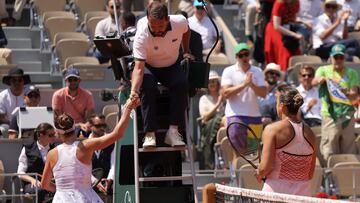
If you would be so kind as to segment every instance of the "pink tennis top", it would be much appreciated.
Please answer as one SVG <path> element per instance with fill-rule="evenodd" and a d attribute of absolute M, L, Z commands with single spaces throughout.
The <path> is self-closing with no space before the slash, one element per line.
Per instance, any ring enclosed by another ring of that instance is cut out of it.
<path fill-rule="evenodd" d="M 312 174 L 311 165 L 313 158 L 314 149 L 310 142 L 305 139 L 303 130 L 304 126 L 302 122 L 298 123 L 295 123 L 289 120 L 288 120 L 291 124 L 295 133 L 294 137 L 286 144 L 281 147 L 276 149 L 275 155 L 275 159 L 272 171 L 267 177 L 262 190 L 264 191 L 281 193 L 298 195 L 309 196 L 311 195 L 310 186 L 310 182 Z"/>

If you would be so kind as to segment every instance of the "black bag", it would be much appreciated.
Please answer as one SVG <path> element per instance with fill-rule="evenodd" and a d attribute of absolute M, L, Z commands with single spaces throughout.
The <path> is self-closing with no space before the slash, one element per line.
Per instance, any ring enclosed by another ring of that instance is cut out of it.
<path fill-rule="evenodd" d="M 300 46 L 300 41 L 294 37 L 286 35 L 282 35 L 282 41 L 285 48 L 292 52 L 293 51 L 297 50 Z M 290 30 L 294 32 L 296 32 L 298 30 L 296 25 L 292 24 L 289 24 Z"/>

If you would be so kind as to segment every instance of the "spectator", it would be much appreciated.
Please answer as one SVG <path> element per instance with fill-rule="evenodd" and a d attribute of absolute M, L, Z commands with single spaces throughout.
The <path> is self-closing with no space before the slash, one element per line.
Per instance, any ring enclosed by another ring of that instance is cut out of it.
<path fill-rule="evenodd" d="M 118 31 L 115 20 L 115 14 L 114 10 L 113 0 L 108 0 L 108 2 L 106 8 L 110 16 L 98 22 L 95 29 L 95 37 L 100 36 L 107 36 Z M 106 57 L 101 54 L 97 49 L 95 52 L 95 57 L 98 58 L 99 62 L 102 63 L 106 63 L 111 59 L 108 57 Z M 116 0 L 116 6 L 117 16 L 119 20 L 120 18 L 120 1 Z M 122 31 L 121 27 L 119 27 L 120 32 Z"/>
<path fill-rule="evenodd" d="M 24 183 L 24 192 L 30 194 L 36 194 L 36 189 L 37 187 L 38 202 L 43 202 L 45 199 L 45 197 L 48 192 L 42 188 L 40 183 L 44 168 L 45 162 L 47 157 L 48 151 L 54 148 L 53 144 L 55 136 L 55 132 L 53 126 L 47 123 L 40 123 L 35 130 L 33 141 L 29 144 L 25 144 L 22 149 L 18 160 L 19 162 L 18 166 L 17 173 L 25 175 L 19 175 L 19 177 Z M 36 173 L 40 175 L 37 178 L 32 175 L 26 175 L 26 173 Z"/>
<path fill-rule="evenodd" d="M 326 0 L 324 4 L 324 14 L 320 15 L 314 22 L 313 43 L 313 48 L 315 49 L 316 55 L 320 56 L 323 60 L 327 60 L 331 49 L 334 44 L 343 44 L 346 48 L 346 58 L 348 61 L 352 61 L 352 55 L 360 56 L 360 47 L 358 42 L 354 39 L 348 39 L 348 32 L 347 21 L 350 16 L 351 12 L 348 10 L 339 12 L 342 6 L 335 0 Z"/>
<path fill-rule="evenodd" d="M 201 118 L 201 130 L 200 128 L 201 136 L 199 146 L 199 153 L 202 158 L 200 166 L 201 169 L 214 169 L 214 153 L 213 148 L 216 141 L 216 137 L 218 129 L 222 126 L 222 119 L 224 115 L 224 102 L 223 97 L 220 93 L 220 78 L 218 74 L 214 71 L 210 71 L 209 76 L 208 90 L 207 94 L 201 96 L 199 103 L 199 110 Z"/>
<path fill-rule="evenodd" d="M 263 64 L 265 63 L 264 47 L 264 43 L 265 33 L 266 26 L 270 20 L 271 16 L 271 13 L 275 0 L 257 0 L 256 4 L 257 16 L 256 25 L 256 36 L 253 57 L 258 63 Z"/>
<path fill-rule="evenodd" d="M 112 198 L 112 191 L 112 185 L 114 181 L 115 177 L 115 152 L 114 148 L 115 144 L 112 144 L 107 147 L 103 149 L 95 151 L 92 157 L 92 165 L 93 169 L 101 168 L 104 172 L 100 183 L 96 186 L 97 191 L 103 194 L 105 199 Z M 89 138 L 95 138 L 102 137 L 105 133 L 107 126 L 105 122 L 105 116 L 101 114 L 93 114 L 89 119 L 90 126 L 91 132 Z"/>
<path fill-rule="evenodd" d="M 255 28 L 256 7 L 256 0 L 246 0 L 246 4 L 245 5 L 246 9 L 245 18 L 245 34 L 247 38 L 248 42 L 249 45 L 250 43 L 252 48 L 254 44 L 254 40 L 253 36 Z"/>
<path fill-rule="evenodd" d="M 302 52 L 307 53 L 311 44 L 310 39 L 312 35 L 313 21 L 315 19 L 323 13 L 321 6 L 322 3 L 321 0 L 302 0 L 300 4 L 300 11 L 297 16 L 297 20 L 299 23 L 298 32 L 300 32 L 304 37 L 304 43 L 302 47 Z"/>
<path fill-rule="evenodd" d="M 0 58 L 1 59 L 5 60 L 5 64 L 11 64 L 11 55 L 12 51 L 9 49 L 4 47 L 8 44 L 6 36 L 2 28 L 1 23 L 0 26 Z M 1 60 L 0 60 L 0 64 L 2 63 Z"/>
<path fill-rule="evenodd" d="M 191 29 L 190 28 L 191 34 L 190 38 L 190 42 L 189 44 L 192 55 L 194 56 L 196 61 L 200 61 L 203 62 L 203 46 L 201 36 L 199 33 Z M 184 17 L 188 19 L 188 16 L 186 12 L 184 11 L 177 11 L 176 14 L 180 14 L 184 16 Z"/>
<path fill-rule="evenodd" d="M 79 126 L 85 130 L 86 128 L 85 122 L 87 119 L 94 111 L 95 106 L 93 97 L 90 91 L 84 89 L 79 87 L 80 81 L 81 83 L 80 74 L 78 70 L 74 68 L 70 68 L 64 71 L 64 79 L 66 83 L 66 87 L 60 89 L 54 92 L 52 99 L 52 107 L 56 116 L 66 113 L 72 116 L 77 126 Z"/>
<path fill-rule="evenodd" d="M 3 136 L 7 136 L 7 133 L 12 113 L 16 107 L 24 106 L 24 85 L 29 84 L 31 81 L 29 75 L 25 74 L 22 69 L 16 68 L 12 68 L 14 69 L 10 69 L 7 75 L 3 77 L 2 82 L 10 87 L 0 92 L 0 131 Z"/>
<path fill-rule="evenodd" d="M 300 109 L 304 119 L 304 121 L 309 127 L 313 127 L 321 125 L 321 102 L 319 96 L 318 88 L 317 87 L 313 87 L 312 82 L 313 77 L 314 79 L 315 72 L 314 68 L 306 65 L 306 66 L 302 67 L 299 72 L 299 77 L 300 85 L 296 88 L 304 99 L 304 103 L 301 107 Z"/>
<path fill-rule="evenodd" d="M 288 62 L 290 57 L 292 56 L 301 54 L 298 42 L 303 39 L 302 35 L 292 30 L 292 26 L 296 21 L 296 16 L 299 11 L 299 0 L 276 0 L 273 7 L 272 14 L 272 21 L 268 23 L 266 28 L 265 47 L 265 54 L 266 62 L 269 63 L 273 62 L 280 65 L 282 71 L 286 71 L 288 67 Z M 284 41 L 285 38 L 287 42 Z"/>
<path fill-rule="evenodd" d="M 40 94 L 40 90 L 36 87 L 32 85 L 26 88 L 25 87 L 24 96 L 24 103 L 25 103 L 24 107 L 38 107 L 41 99 Z M 9 139 L 13 139 L 17 138 L 19 130 L 18 121 L 18 114 L 13 114 L 10 121 L 10 127 L 9 125 L 8 135 Z M 23 136 L 25 132 L 25 131 L 25 129 L 23 132 Z M 28 131 L 26 131 L 26 132 L 30 132 Z"/>
<path fill-rule="evenodd" d="M 331 64 L 329 65 L 319 67 L 315 73 L 315 77 L 312 82 L 315 86 L 320 84 L 319 91 L 322 104 L 321 112 L 322 116 L 320 150 L 326 162 L 332 154 L 345 153 L 356 153 L 354 121 L 354 113 L 355 111 L 350 101 L 357 99 L 359 82 L 358 75 L 356 71 L 345 66 L 345 46 L 341 44 L 337 44 L 332 47 L 330 55 L 331 55 Z"/>
<path fill-rule="evenodd" d="M 203 7 L 203 3 L 198 1 L 199 0 L 194 0 L 193 4 L 194 14 L 194 15 L 188 18 L 190 28 L 200 34 L 202 38 L 202 41 L 204 52 L 208 52 L 207 50 L 211 49 L 215 41 L 217 36 L 216 31 L 209 17 L 207 16 L 205 11 Z M 220 53 L 221 49 L 221 43 L 218 43 L 216 49 L 215 48 L 215 53 Z M 206 2 L 205 5 L 207 5 Z"/>
<path fill-rule="evenodd" d="M 241 43 L 236 46 L 234 51 L 236 54 L 237 63 L 226 68 L 223 73 L 221 83 L 223 96 L 226 100 L 225 116 L 226 116 L 228 125 L 234 122 L 242 122 L 246 124 L 262 125 L 259 103 L 258 97 L 266 97 L 266 90 L 264 76 L 260 68 L 250 65 L 249 61 L 250 49 L 246 43 Z M 230 138 L 233 144 L 237 149 L 237 151 L 246 148 L 243 144 L 247 137 L 247 128 L 242 128 L 234 132 L 230 132 Z"/>
<path fill-rule="evenodd" d="M 184 123 L 184 119 L 186 104 L 188 86 L 186 78 L 178 60 L 180 44 L 182 44 L 184 58 L 193 58 L 189 49 L 190 31 L 187 20 L 182 15 L 168 15 L 167 5 L 154 1 L 149 5 L 147 15 L 142 24 L 148 26 L 137 26 L 137 31 L 134 42 L 133 53 L 135 60 L 135 66 L 132 75 L 132 83 L 130 99 L 140 99 L 140 94 L 142 103 L 141 107 L 144 125 L 145 137 L 143 147 L 156 147 L 155 133 L 157 129 L 156 116 L 156 99 L 157 85 L 158 81 L 170 89 L 169 93 L 170 99 L 170 126 L 165 139 L 165 143 L 174 146 L 180 146 L 185 145 L 178 131 L 178 127 Z"/>
<path fill-rule="evenodd" d="M 262 122 L 265 126 L 266 125 L 279 119 L 278 118 L 278 117 L 276 109 L 276 93 L 279 83 L 280 85 L 281 73 L 280 67 L 279 65 L 274 63 L 271 63 L 266 66 L 264 72 L 266 84 L 266 90 L 267 94 L 266 94 L 265 98 L 260 98 L 260 110 L 262 118 Z"/>
<path fill-rule="evenodd" d="M 351 14 L 348 19 L 347 23 L 348 30 L 349 32 L 356 31 L 360 31 L 360 1 L 352 0 L 340 0 L 340 4 L 343 5 L 343 11 L 350 10 L 351 12 Z"/>
<path fill-rule="evenodd" d="M 14 7 L 12 12 L 12 16 L 9 15 L 6 9 L 6 1 L 4 0 L 0 0 L 0 19 L 2 19 L 2 23 L 3 23 L 8 26 L 16 25 L 15 24 L 15 22 L 21 19 L 22 13 L 22 11 L 27 1 L 25 0 L 15 0 Z"/>

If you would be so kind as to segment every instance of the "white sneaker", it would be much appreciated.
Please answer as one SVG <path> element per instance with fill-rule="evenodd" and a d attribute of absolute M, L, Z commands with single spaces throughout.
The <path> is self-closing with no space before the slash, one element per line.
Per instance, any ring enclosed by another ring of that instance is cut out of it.
<path fill-rule="evenodd" d="M 143 148 L 157 147 L 156 146 L 156 139 L 155 135 L 145 135 L 143 142 Z"/>
<path fill-rule="evenodd" d="M 185 143 L 181 140 L 183 139 L 181 134 L 180 133 L 176 131 L 172 131 L 168 130 L 166 134 L 166 136 L 164 142 L 169 145 L 173 147 L 176 146 L 185 146 Z"/>

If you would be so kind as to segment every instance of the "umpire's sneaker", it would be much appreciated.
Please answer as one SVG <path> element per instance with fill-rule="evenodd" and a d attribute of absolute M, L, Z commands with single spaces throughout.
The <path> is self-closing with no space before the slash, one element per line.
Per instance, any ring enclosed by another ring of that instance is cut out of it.
<path fill-rule="evenodd" d="M 144 138 L 143 147 L 144 148 L 151 148 L 156 147 L 156 138 L 154 134 L 146 134 Z"/>
<path fill-rule="evenodd" d="M 168 130 L 166 134 L 166 136 L 164 142 L 169 145 L 173 147 L 185 146 L 185 144 L 182 140 L 182 135 L 176 130 Z"/>

